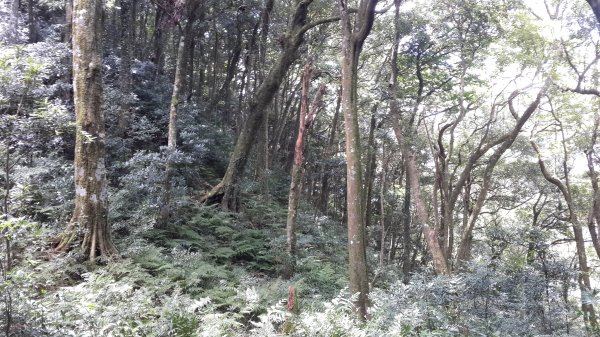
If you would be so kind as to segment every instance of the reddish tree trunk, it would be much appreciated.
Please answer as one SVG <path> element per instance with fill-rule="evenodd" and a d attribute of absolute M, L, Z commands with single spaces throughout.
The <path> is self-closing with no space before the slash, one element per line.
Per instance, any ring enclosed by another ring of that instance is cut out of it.
<path fill-rule="evenodd" d="M 287 278 L 293 276 L 295 267 L 296 253 L 296 226 L 297 212 L 301 188 L 302 174 L 303 176 L 302 167 L 304 156 L 304 145 L 306 136 L 306 132 L 311 125 L 318 111 L 320 100 L 325 91 L 325 84 L 321 84 L 314 99 L 309 113 L 309 104 L 308 97 L 309 87 L 312 71 L 311 67 L 307 64 L 304 68 L 304 72 L 302 84 L 302 93 L 300 115 L 298 134 L 295 145 L 294 159 L 291 171 L 291 183 L 288 201 L 288 212 L 286 225 L 287 245 L 289 259 L 286 274 Z"/>

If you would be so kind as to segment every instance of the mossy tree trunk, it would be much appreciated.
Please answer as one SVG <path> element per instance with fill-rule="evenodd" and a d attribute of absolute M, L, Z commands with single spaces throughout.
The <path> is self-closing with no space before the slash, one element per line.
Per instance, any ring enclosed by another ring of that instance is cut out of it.
<path fill-rule="evenodd" d="M 346 140 L 346 155 L 347 177 L 346 184 L 347 198 L 347 221 L 348 231 L 350 291 L 358 296 L 354 303 L 355 308 L 360 319 L 366 319 L 369 287 L 368 283 L 364 219 L 362 209 L 362 174 L 360 136 L 358 124 L 357 99 L 357 86 L 359 57 L 365 40 L 372 28 L 377 0 L 361 0 L 354 21 L 347 0 L 340 0 L 339 5 L 341 20 L 342 42 L 341 60 L 342 86 L 341 110 L 344 117 Z"/>
<path fill-rule="evenodd" d="M 110 229 L 107 220 L 107 186 L 105 162 L 105 133 L 104 116 L 101 110 L 102 100 L 102 50 L 101 45 L 102 29 L 101 24 L 102 2 L 90 0 L 75 0 L 73 11 L 73 60 L 74 98 L 76 118 L 76 138 L 74 167 L 75 171 L 75 188 L 76 192 L 75 207 L 69 224 L 62 240 L 57 248 L 66 251 L 78 237 L 78 233 L 82 233 L 81 246 L 88 259 L 92 261 L 100 255 L 107 256 L 116 256 L 117 251 L 111 240 Z"/>

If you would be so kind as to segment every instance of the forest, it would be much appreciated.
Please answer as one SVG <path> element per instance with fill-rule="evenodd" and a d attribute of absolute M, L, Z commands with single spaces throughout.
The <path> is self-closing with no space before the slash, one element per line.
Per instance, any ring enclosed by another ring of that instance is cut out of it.
<path fill-rule="evenodd" d="M 7 337 L 218 336 L 396 337 L 405 336 L 600 336 L 600 205 L 600 0 L 0 0 L 0 334 Z"/>

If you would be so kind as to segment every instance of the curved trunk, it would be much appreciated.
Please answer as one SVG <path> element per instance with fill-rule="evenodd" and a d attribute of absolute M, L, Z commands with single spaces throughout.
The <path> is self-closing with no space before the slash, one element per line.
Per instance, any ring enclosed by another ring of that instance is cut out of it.
<path fill-rule="evenodd" d="M 546 92 L 544 87 L 537 95 L 535 100 L 530 104 L 523 114 L 518 120 L 511 132 L 494 152 L 489 159 L 484 172 L 483 181 L 479 194 L 471 212 L 467 225 L 462 234 L 460 243 L 457 251 L 456 262 L 459 267 L 466 262 L 469 258 L 471 251 L 472 233 L 477 219 L 487 198 L 487 194 L 491 185 L 492 177 L 493 172 L 497 163 L 502 156 L 512 145 L 516 139 L 522 128 L 539 106 L 542 97 Z M 512 100 L 517 96 L 514 93 L 509 100 L 509 108 L 514 112 Z"/>
<path fill-rule="evenodd" d="M 580 273 L 578 282 L 580 290 L 581 301 L 581 305 L 584 321 L 587 327 L 594 332 L 597 332 L 599 328 L 593 304 L 589 301 L 589 296 L 592 296 L 592 290 L 590 276 L 590 269 L 587 263 L 587 258 L 586 254 L 584 238 L 581 224 L 575 211 L 571 190 L 569 182 L 568 172 L 565 170 L 566 180 L 564 183 L 556 177 L 551 174 L 546 167 L 538 147 L 532 140 L 531 144 L 538 156 L 538 163 L 543 176 L 549 182 L 557 187 L 561 193 L 567 204 L 569 215 L 567 220 L 571 223 L 576 245 L 576 250 Z M 564 145 L 564 134 L 563 136 L 563 147 Z M 563 164 L 566 164 L 566 160 Z"/>
<path fill-rule="evenodd" d="M 263 116 L 278 90 L 287 72 L 298 56 L 298 50 L 304 39 L 304 34 L 316 25 L 335 21 L 334 19 L 323 20 L 313 23 L 307 23 L 308 10 L 311 0 L 299 1 L 287 34 L 282 35 L 282 51 L 279 57 L 264 80 L 257 89 L 248 107 L 248 116 L 244 122 L 237 139 L 225 174 L 220 183 L 215 186 L 202 198 L 201 202 L 212 203 L 221 203 L 222 207 L 233 210 L 237 210 L 237 185 L 245 170 L 247 161 L 257 136 L 256 130 L 260 129 L 264 120 Z"/>

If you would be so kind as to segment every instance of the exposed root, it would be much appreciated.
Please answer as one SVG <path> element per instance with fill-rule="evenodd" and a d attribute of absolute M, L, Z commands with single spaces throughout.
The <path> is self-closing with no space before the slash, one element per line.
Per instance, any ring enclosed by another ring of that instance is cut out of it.
<path fill-rule="evenodd" d="M 208 205 L 212 205 L 219 204 L 221 203 L 223 199 L 225 194 L 222 181 L 220 183 L 216 185 L 207 193 L 200 199 L 200 203 Z"/>

